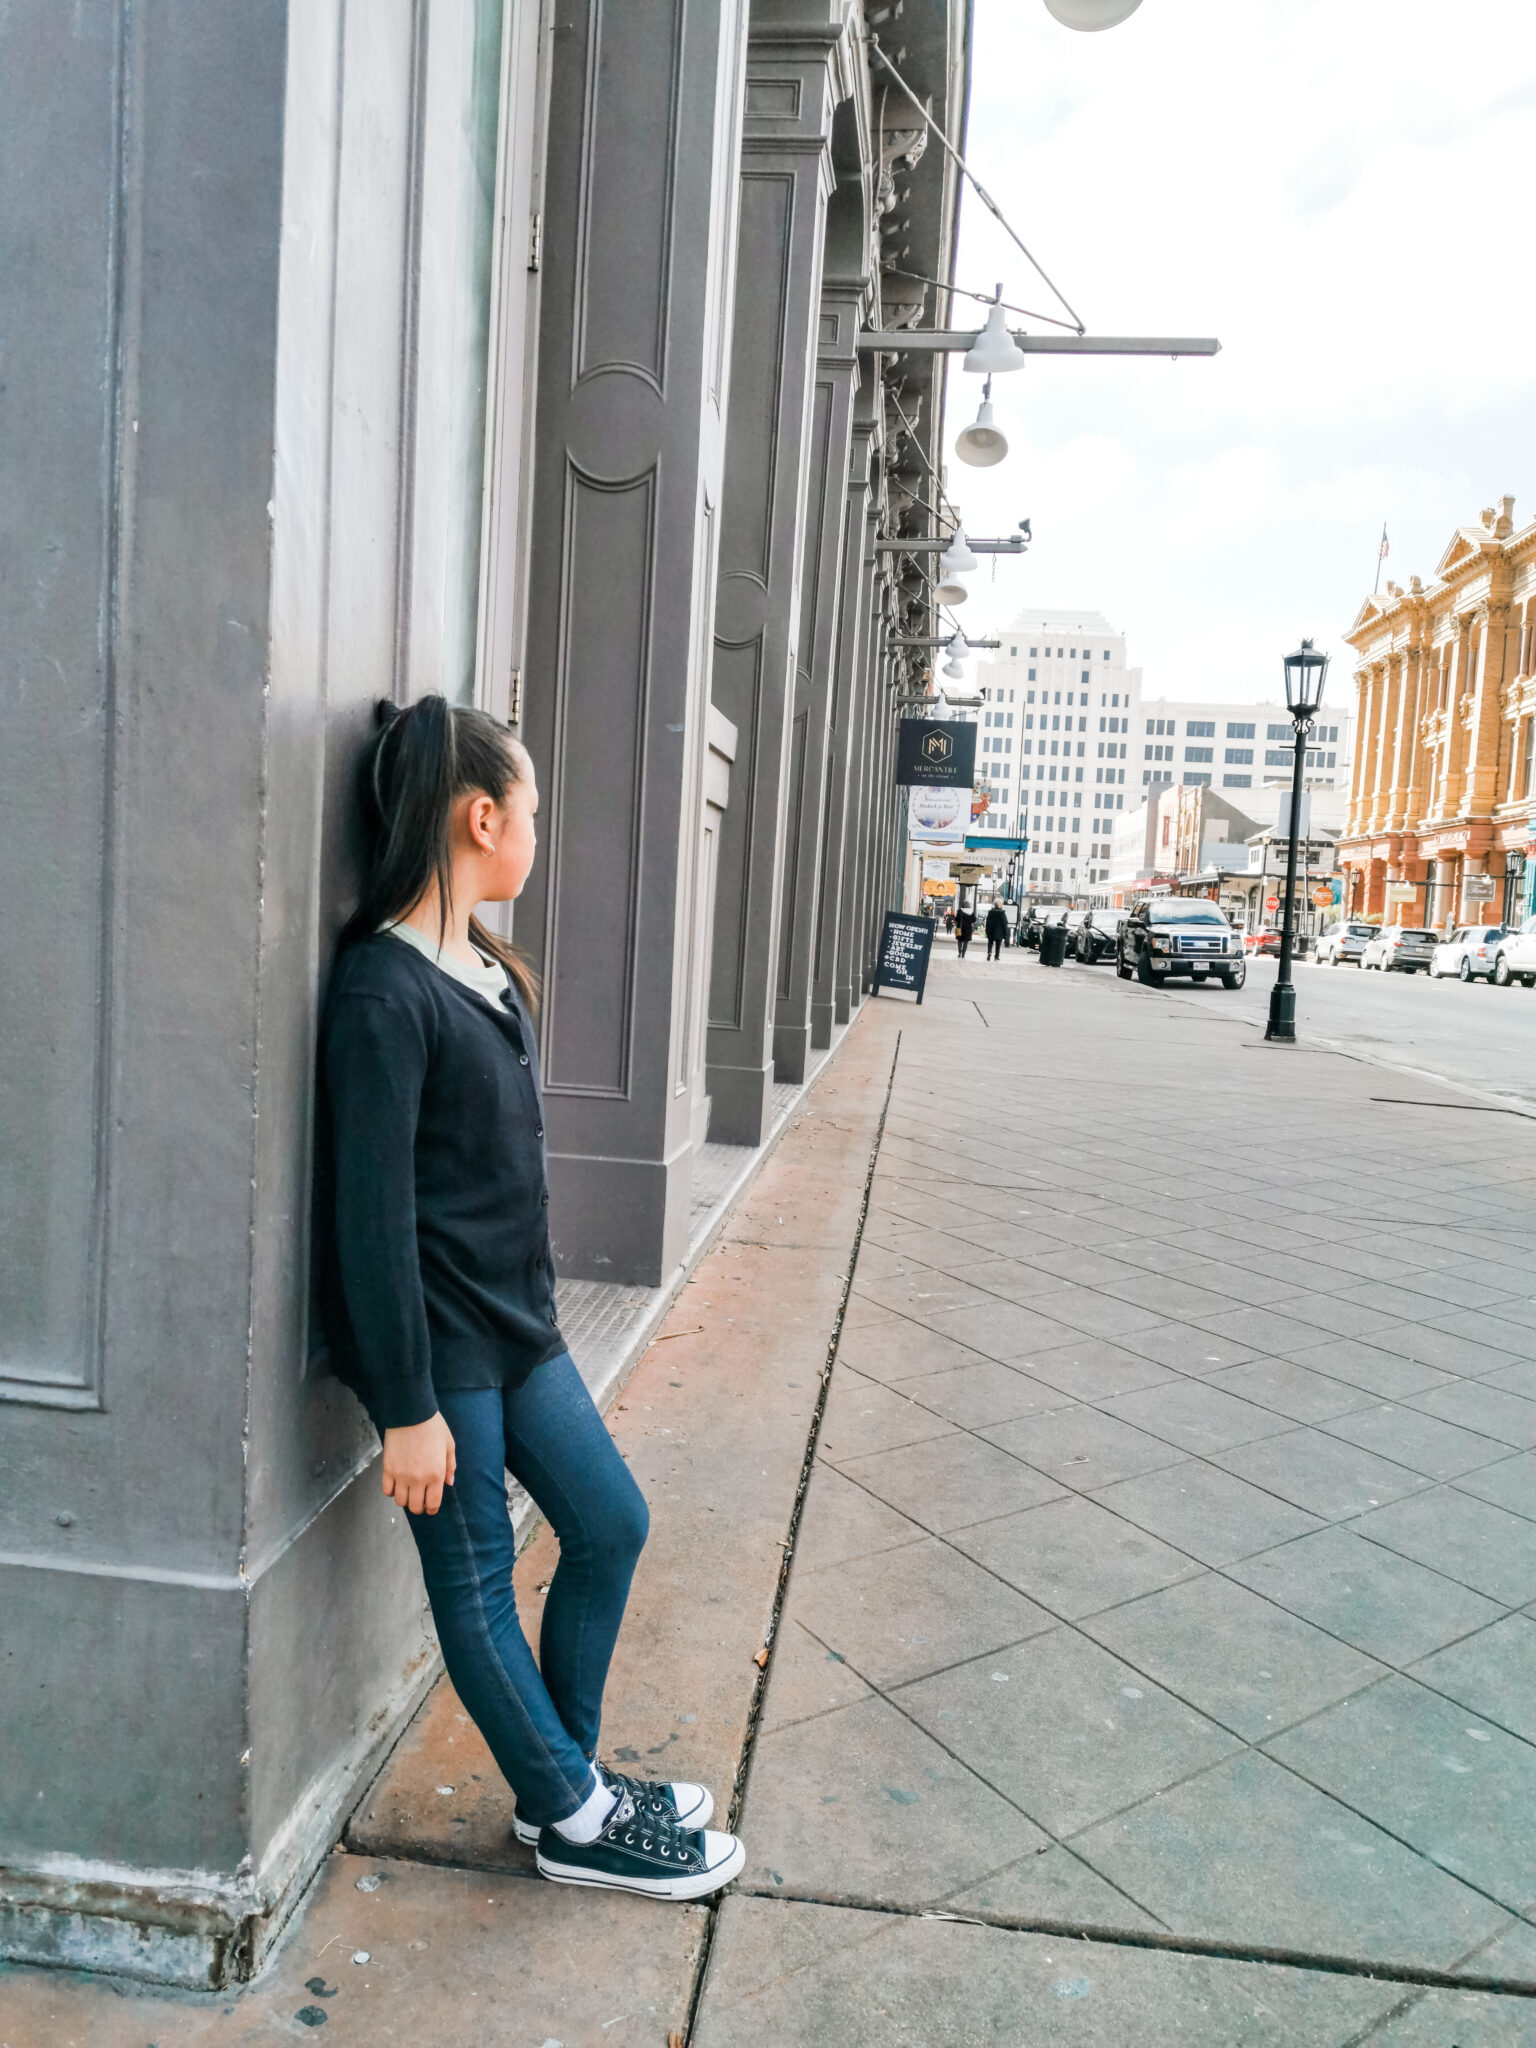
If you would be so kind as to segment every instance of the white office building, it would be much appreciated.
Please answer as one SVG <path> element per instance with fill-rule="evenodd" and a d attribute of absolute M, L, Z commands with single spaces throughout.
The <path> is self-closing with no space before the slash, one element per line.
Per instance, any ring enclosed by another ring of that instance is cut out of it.
<path fill-rule="evenodd" d="M 1293 768 L 1293 726 L 1283 704 L 1265 700 L 1241 706 L 1149 697 L 1138 704 L 1135 755 L 1140 788 L 1154 791 L 1159 784 L 1214 788 L 1234 795 L 1236 801 L 1262 822 L 1272 823 L 1279 793 L 1291 787 Z M 1305 765 L 1305 788 L 1316 793 L 1348 796 L 1351 714 L 1343 708 L 1323 711 L 1315 722 Z"/>
<path fill-rule="evenodd" d="M 1133 807 L 1140 801 L 1133 776 L 1141 671 L 1125 666 L 1125 638 L 1097 611 L 1055 609 L 1023 614 L 999 636 L 1003 645 L 992 659 L 979 664 L 977 679 L 983 698 L 978 731 L 977 786 L 988 794 L 988 831 L 1028 837 L 1025 888 L 1076 891 L 1107 875 L 1115 817 L 1126 809 L 1128 787 Z"/>

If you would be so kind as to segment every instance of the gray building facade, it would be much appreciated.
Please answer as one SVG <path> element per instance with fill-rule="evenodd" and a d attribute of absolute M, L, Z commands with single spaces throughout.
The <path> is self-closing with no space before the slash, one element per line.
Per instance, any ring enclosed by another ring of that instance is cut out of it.
<path fill-rule="evenodd" d="M 353 772 L 373 700 L 439 690 L 513 722 L 541 779 L 540 857 L 510 929 L 541 972 L 555 1251 L 567 1278 L 657 1286 L 685 1255 L 694 1157 L 705 1140 L 761 1144 L 774 1083 L 800 1079 L 867 998 L 881 914 L 899 881 L 892 724 L 914 657 L 887 644 L 932 630 L 926 595 L 875 540 L 930 532 L 943 396 L 938 358 L 861 348 L 860 335 L 933 321 L 933 293 L 904 273 L 948 277 L 957 204 L 953 169 L 870 51 L 860 0 L 141 0 L 16 0 L 0 14 L 0 680 L 4 1066 L 0 1071 L 0 1953 L 213 1987 L 251 1972 L 437 1670 L 412 1544 L 377 1483 L 377 1444 L 357 1403 L 330 1375 L 310 1318 L 309 1221 L 315 1024 L 334 938 L 356 892 Z M 962 139 L 969 0 L 910 0 L 878 33 L 936 123 Z"/>

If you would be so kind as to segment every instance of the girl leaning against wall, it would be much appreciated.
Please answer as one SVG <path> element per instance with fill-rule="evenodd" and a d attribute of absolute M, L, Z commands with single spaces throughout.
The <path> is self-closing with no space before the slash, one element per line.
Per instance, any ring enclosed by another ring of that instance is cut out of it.
<path fill-rule="evenodd" d="M 645 1502 L 596 1410 L 558 1329 L 549 1235 L 544 1138 L 533 1015 L 537 993 L 526 965 L 473 915 L 476 905 L 516 899 L 534 862 L 537 786 L 527 751 L 490 717 L 432 696 L 403 711 L 382 703 L 363 776 L 370 855 L 361 906 L 344 933 L 321 1029 L 321 1191 L 325 1317 L 337 1370 L 362 1399 L 382 1439 L 382 1490 L 403 1509 L 415 1540 L 448 1674 L 516 1797 L 515 1829 L 548 1879 L 686 1901 L 711 1894 L 739 1874 L 745 1854 L 735 1837 L 707 1829 L 714 1802 L 702 1786 L 641 1780 L 614 1772 L 597 1759 L 603 1687 L 649 1518 Z M 516 1613 L 507 1473 L 525 1486 L 560 1541 L 535 1660 Z"/>

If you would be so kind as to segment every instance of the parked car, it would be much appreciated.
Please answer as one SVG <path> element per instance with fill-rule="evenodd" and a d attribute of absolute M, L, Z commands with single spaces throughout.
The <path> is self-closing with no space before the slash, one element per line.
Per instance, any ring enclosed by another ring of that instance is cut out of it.
<path fill-rule="evenodd" d="M 1133 904 L 1120 929 L 1117 946 L 1117 972 L 1123 980 L 1135 974 L 1145 986 L 1163 987 L 1171 974 L 1203 983 L 1214 973 L 1229 990 L 1241 987 L 1247 973 L 1243 939 L 1214 902 L 1204 898 L 1155 897 Z"/>
<path fill-rule="evenodd" d="M 1050 912 L 1048 907 L 1033 905 L 1021 916 L 1017 941 L 1027 948 L 1038 950 L 1040 930 Z"/>
<path fill-rule="evenodd" d="M 1498 941 L 1506 935 L 1504 926 L 1456 928 L 1434 948 L 1428 971 L 1432 979 L 1454 975 L 1464 982 L 1481 976 L 1492 980 Z"/>
<path fill-rule="evenodd" d="M 1096 965 L 1116 954 L 1119 928 L 1124 916 L 1124 912 L 1100 908 L 1088 912 L 1076 930 L 1076 957 L 1081 964 Z"/>
<path fill-rule="evenodd" d="M 1530 916 L 1514 931 L 1507 930 L 1497 944 L 1491 978 L 1496 986 L 1505 987 L 1518 978 L 1527 989 L 1536 986 L 1536 916 Z"/>
<path fill-rule="evenodd" d="M 1352 963 L 1359 967 L 1364 948 L 1379 936 L 1378 927 L 1361 921 L 1344 921 L 1331 926 L 1318 941 L 1315 957 L 1317 965 L 1339 965 Z"/>
<path fill-rule="evenodd" d="M 1264 928 L 1244 934 L 1244 943 L 1247 951 L 1255 955 L 1276 955 L 1281 951 L 1282 933 L 1274 928 Z"/>
<path fill-rule="evenodd" d="M 1412 973 L 1429 971 L 1437 943 L 1436 935 L 1432 930 L 1393 925 L 1378 931 L 1364 948 L 1361 957 L 1361 968 Z"/>

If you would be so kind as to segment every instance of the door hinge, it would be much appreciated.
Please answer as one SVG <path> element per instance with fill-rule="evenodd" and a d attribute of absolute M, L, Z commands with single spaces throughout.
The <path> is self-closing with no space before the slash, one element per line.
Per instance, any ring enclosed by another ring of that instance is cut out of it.
<path fill-rule="evenodd" d="M 508 725 L 517 726 L 521 721 L 521 700 L 522 678 L 520 668 L 514 668 L 511 672 L 509 684 L 509 698 Z"/>
<path fill-rule="evenodd" d="M 542 244 L 542 214 L 535 211 L 530 217 L 528 256 L 527 268 L 531 272 L 538 272 L 541 264 Z"/>

